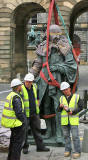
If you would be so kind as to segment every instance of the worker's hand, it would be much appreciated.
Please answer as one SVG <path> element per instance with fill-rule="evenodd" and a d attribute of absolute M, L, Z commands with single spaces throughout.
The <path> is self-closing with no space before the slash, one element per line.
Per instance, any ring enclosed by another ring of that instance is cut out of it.
<path fill-rule="evenodd" d="M 60 104 L 60 108 L 64 108 L 64 104 Z"/>
<path fill-rule="evenodd" d="M 67 113 L 70 115 L 72 115 L 72 111 L 71 111 Z"/>
<path fill-rule="evenodd" d="M 70 109 L 66 106 L 64 106 L 64 110 L 67 111 Z"/>
<path fill-rule="evenodd" d="M 68 106 L 64 106 L 64 110 L 68 113 L 71 114 L 72 112 Z"/>

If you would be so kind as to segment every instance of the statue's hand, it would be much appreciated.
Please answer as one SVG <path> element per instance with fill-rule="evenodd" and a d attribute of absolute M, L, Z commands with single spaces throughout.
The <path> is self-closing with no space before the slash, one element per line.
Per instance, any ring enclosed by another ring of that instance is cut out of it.
<path fill-rule="evenodd" d="M 51 66 L 50 67 L 50 71 L 52 72 L 57 71 L 63 74 L 65 74 L 65 72 L 64 67 L 55 65 Z"/>
<path fill-rule="evenodd" d="M 50 71 L 52 72 L 57 70 L 56 66 L 50 66 Z"/>

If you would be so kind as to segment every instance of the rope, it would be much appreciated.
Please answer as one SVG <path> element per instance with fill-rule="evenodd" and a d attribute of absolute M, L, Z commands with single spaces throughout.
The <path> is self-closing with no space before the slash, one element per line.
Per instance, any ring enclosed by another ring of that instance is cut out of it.
<path fill-rule="evenodd" d="M 77 70 L 76 79 L 73 86 L 72 92 L 74 93 L 76 89 L 78 78 L 78 74 L 79 70 L 78 67 L 78 63 L 76 54 L 75 50 L 72 45 L 72 43 L 68 34 L 66 26 L 64 22 L 64 20 L 60 12 L 58 5 L 56 3 L 56 7 L 59 17 L 60 15 L 60 19 L 64 27 L 65 33 L 69 42 L 69 43 L 72 48 L 73 55 L 77 64 Z"/>
<path fill-rule="evenodd" d="M 69 43 L 72 47 L 72 43 L 68 34 L 66 26 L 64 22 L 64 20 L 59 9 L 58 5 L 56 3 L 56 7 L 59 17 L 60 15 L 60 19 L 64 27 L 65 33 L 69 42 Z"/>

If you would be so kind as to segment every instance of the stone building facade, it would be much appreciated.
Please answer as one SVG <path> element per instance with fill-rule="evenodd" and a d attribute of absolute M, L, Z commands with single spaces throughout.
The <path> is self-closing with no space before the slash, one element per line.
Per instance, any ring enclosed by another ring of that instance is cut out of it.
<path fill-rule="evenodd" d="M 19 72 L 22 78 L 27 72 L 27 53 L 26 46 L 27 42 L 26 37 L 27 33 L 26 26 L 28 22 L 29 18 L 30 18 L 37 13 L 48 13 L 49 6 L 50 2 L 50 0 L 0 0 L 0 82 L 10 82 L 11 79 L 15 77 Z M 71 38 L 72 39 L 74 31 L 74 24 L 76 20 L 79 15 L 87 10 L 88 10 L 88 0 L 56 0 L 56 2 L 58 5 L 60 9 L 61 13 L 63 17 L 68 30 Z M 60 21 L 60 25 L 62 25 L 61 23 Z M 52 20 L 53 22 L 53 17 Z"/>
<path fill-rule="evenodd" d="M 74 28 L 74 34 L 78 35 L 79 36 L 81 45 L 80 46 L 80 63 L 83 64 L 88 64 L 88 11 L 84 13 L 77 18 Z"/>

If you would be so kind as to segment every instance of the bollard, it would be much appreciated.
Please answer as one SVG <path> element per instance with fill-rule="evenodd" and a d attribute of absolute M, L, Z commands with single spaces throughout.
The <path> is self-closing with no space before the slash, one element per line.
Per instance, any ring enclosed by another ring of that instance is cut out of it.
<path fill-rule="evenodd" d="M 87 153 L 88 153 L 88 129 L 85 129 L 84 132 L 83 140 L 82 145 L 82 152 Z"/>

